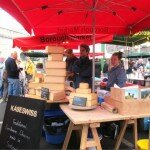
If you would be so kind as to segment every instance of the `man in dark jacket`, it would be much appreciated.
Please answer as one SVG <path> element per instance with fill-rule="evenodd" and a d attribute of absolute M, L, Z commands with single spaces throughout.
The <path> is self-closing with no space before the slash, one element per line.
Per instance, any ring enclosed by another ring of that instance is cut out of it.
<path fill-rule="evenodd" d="M 88 83 L 91 89 L 92 85 L 92 62 L 89 58 L 88 55 L 90 50 L 89 46 L 85 44 L 81 44 L 80 47 L 80 58 L 75 62 L 73 66 L 73 70 L 75 74 L 75 88 L 78 88 L 79 87 L 79 83 L 84 82 L 84 83 Z"/>
<path fill-rule="evenodd" d="M 8 95 L 12 95 L 19 96 L 21 94 L 19 78 L 19 74 L 20 70 L 17 66 L 16 62 L 17 58 L 17 52 L 15 51 L 11 53 L 11 57 L 7 58 L 7 60 L 5 62 L 5 67 L 7 72 L 8 84 Z"/>

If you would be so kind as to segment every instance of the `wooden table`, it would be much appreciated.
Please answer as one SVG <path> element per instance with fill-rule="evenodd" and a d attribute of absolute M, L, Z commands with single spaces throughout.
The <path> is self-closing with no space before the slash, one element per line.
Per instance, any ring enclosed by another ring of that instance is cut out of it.
<path fill-rule="evenodd" d="M 96 128 L 99 127 L 101 122 L 105 122 L 123 120 L 130 120 L 130 117 L 128 116 L 124 116 L 117 114 L 113 114 L 104 109 L 99 106 L 96 109 L 88 111 L 84 111 L 72 110 L 68 105 L 62 104 L 64 105 L 60 105 L 60 107 L 63 111 L 68 117 L 70 119 L 70 123 L 65 140 L 62 149 L 65 150 L 67 149 L 68 143 L 69 142 L 72 131 L 73 130 L 80 130 L 82 131 L 81 138 L 80 149 L 83 150 L 87 148 L 88 147 L 93 147 L 93 146 L 97 147 L 98 150 L 102 149 L 101 146 L 99 138 L 97 132 Z M 88 134 L 88 129 L 90 128 L 93 135 L 93 139 L 89 141 L 88 140 L 87 138 Z M 119 145 L 118 145 L 120 141 L 117 141 L 119 142 L 115 145 L 121 146 Z"/>
<path fill-rule="evenodd" d="M 46 100 L 42 98 L 39 96 L 30 94 L 26 94 L 25 97 L 32 98 L 39 100 L 44 100 L 48 103 L 68 103 L 70 101 L 67 99 L 63 99 L 58 101 Z"/>
<path fill-rule="evenodd" d="M 135 149 L 137 149 L 137 145 L 136 144 L 138 139 L 137 130 L 137 118 L 141 118 L 150 116 L 150 113 L 138 115 L 140 114 L 134 115 L 127 115 L 113 114 L 104 109 L 99 106 L 95 109 L 87 111 L 84 111 L 74 110 L 69 107 L 69 105 L 65 104 L 61 104 L 60 107 L 63 111 L 68 117 L 70 119 L 70 123 L 65 140 L 63 146 L 62 150 L 66 150 L 71 136 L 72 130 L 80 130 L 82 131 L 81 136 L 80 148 L 81 150 L 85 150 L 88 147 L 97 147 L 97 150 L 101 150 L 102 149 L 99 138 L 97 132 L 96 128 L 99 127 L 101 122 L 105 122 L 114 121 L 123 120 L 123 124 L 120 132 L 117 138 L 117 139 L 114 150 L 119 150 L 119 148 L 126 130 L 128 124 L 132 124 L 134 128 L 133 129 L 135 145 Z M 88 129 L 90 128 L 93 135 L 93 139 L 89 141 L 87 137 L 88 135 Z"/>

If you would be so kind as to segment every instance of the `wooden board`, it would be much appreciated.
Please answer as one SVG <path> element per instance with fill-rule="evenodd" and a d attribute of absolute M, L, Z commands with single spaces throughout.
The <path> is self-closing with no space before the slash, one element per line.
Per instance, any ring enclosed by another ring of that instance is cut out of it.
<path fill-rule="evenodd" d="M 111 113 L 104 109 L 99 106 L 95 109 L 87 111 L 77 110 L 79 111 L 74 110 L 69 107 L 69 105 L 65 104 L 61 104 L 60 106 L 63 111 L 69 118 L 74 124 L 82 124 L 91 123 L 104 122 L 113 121 L 129 119 L 131 117 L 129 116 L 123 116 L 119 114 L 115 114 Z"/>
<path fill-rule="evenodd" d="M 87 107 L 77 106 L 69 104 L 69 107 L 75 110 L 85 110 L 85 111 L 87 110 L 91 110 L 96 108 L 98 106 L 96 105 Z"/>

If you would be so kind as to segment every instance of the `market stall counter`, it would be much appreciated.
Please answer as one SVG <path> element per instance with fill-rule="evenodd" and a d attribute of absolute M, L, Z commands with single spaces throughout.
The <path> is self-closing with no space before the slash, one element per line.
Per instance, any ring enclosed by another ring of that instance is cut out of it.
<path fill-rule="evenodd" d="M 63 148 L 63 150 L 67 149 L 67 148 L 70 138 L 73 129 L 74 130 L 80 130 L 82 131 L 81 138 L 80 149 L 85 149 L 88 147 L 97 147 L 98 150 L 102 149 L 99 138 L 97 132 L 96 128 L 100 126 L 100 123 L 105 122 L 123 120 L 130 120 L 130 116 L 125 116 L 111 113 L 99 106 L 95 109 L 87 111 L 79 111 L 71 109 L 68 104 L 61 104 L 60 107 L 70 120 L 70 124 L 68 130 L 62 150 Z M 91 140 L 89 141 L 87 137 L 88 135 L 88 129 L 90 128 L 93 135 L 93 140 Z"/>

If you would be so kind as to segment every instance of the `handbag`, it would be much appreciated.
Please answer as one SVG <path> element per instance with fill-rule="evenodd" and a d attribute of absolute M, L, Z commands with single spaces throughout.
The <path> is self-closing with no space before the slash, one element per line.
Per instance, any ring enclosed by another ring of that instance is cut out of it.
<path fill-rule="evenodd" d="M 41 98 L 46 99 L 44 100 L 49 100 L 49 97 L 50 93 L 48 88 L 46 88 L 42 87 L 41 90 Z"/>

